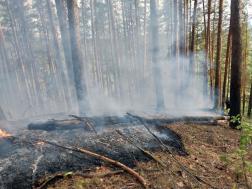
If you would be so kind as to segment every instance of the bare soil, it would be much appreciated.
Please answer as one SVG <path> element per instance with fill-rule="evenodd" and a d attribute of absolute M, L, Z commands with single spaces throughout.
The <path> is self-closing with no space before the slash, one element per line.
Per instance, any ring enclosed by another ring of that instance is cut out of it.
<path fill-rule="evenodd" d="M 137 167 L 133 168 L 146 179 L 151 189 L 188 188 L 245 188 L 244 182 L 244 178 L 237 173 L 233 164 L 229 164 L 223 161 L 221 157 L 233 153 L 238 146 L 240 131 L 230 129 L 226 126 L 190 125 L 181 124 L 177 123 L 172 125 L 167 126 L 177 133 L 181 136 L 188 155 L 184 156 L 175 155 L 175 156 L 179 163 L 192 173 L 205 182 L 205 183 L 198 181 L 189 174 L 173 159 L 169 153 L 163 151 L 155 152 L 154 155 L 166 163 L 166 167 L 162 167 L 154 161 L 144 162 L 138 162 Z M 49 189 L 130 189 L 137 189 L 142 187 L 136 180 L 136 179 L 126 173 L 122 173 L 103 177 L 97 176 L 114 170 L 108 165 L 104 165 L 88 172 L 90 174 L 95 175 L 91 178 L 86 178 L 80 175 L 70 174 L 62 179 L 57 180 L 48 186 Z M 251 174 L 248 179 L 251 183 L 252 179 Z M 250 155 L 250 159 L 252 159 L 252 152 Z"/>

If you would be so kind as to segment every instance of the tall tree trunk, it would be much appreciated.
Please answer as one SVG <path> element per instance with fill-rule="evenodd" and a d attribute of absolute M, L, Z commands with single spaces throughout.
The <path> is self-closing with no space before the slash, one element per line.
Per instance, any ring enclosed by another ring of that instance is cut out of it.
<path fill-rule="evenodd" d="M 189 39 L 188 35 L 189 31 L 188 33 L 189 29 L 188 30 L 189 26 L 189 17 L 188 12 L 189 12 L 188 8 L 189 0 L 185 0 L 184 5 L 184 15 L 185 19 L 184 22 L 185 20 L 184 24 L 185 32 L 184 30 L 185 34 L 184 33 L 185 41 L 185 55 L 188 56 L 188 51 L 189 53 L 188 46 L 189 48 L 188 43 L 189 45 L 188 41 L 189 41 L 188 37 Z"/>
<path fill-rule="evenodd" d="M 212 54 L 210 52 L 211 47 L 210 49 L 211 35 L 211 28 L 210 30 L 211 26 L 211 12 L 212 0 L 208 0 L 208 4 L 207 13 L 208 17 L 207 18 L 207 27 L 206 42 L 206 53 L 208 60 L 210 56 L 208 55 Z"/>
<path fill-rule="evenodd" d="M 206 55 L 207 65 L 209 61 L 210 65 L 209 74 L 210 84 L 210 96 L 212 100 L 213 94 L 212 85 L 213 85 L 212 68 L 212 61 L 209 59 L 211 59 L 210 55 L 211 57 L 211 14 L 212 4 L 212 0 L 208 0 L 207 7 L 207 24 L 206 28 L 207 26 L 206 37 L 206 45 L 205 43 L 206 47 L 205 46 L 206 50 Z"/>
<path fill-rule="evenodd" d="M 185 17 L 183 9 L 185 1 L 186 0 L 181 0 L 177 3 L 179 4 L 178 8 L 179 6 L 179 54 L 184 56 L 185 54 L 185 35 L 183 34 L 185 34 L 184 30 L 185 31 L 184 23 Z M 183 59 L 178 61 L 181 63 L 183 63 Z"/>
<path fill-rule="evenodd" d="M 230 59 L 231 43 L 231 30 L 229 25 L 229 30 L 228 34 L 227 43 L 226 56 L 225 61 L 224 76 L 223 80 L 222 97 L 222 109 L 224 109 L 224 106 L 226 101 L 227 85 L 228 75 L 229 67 Z"/>
<path fill-rule="evenodd" d="M 92 64 L 93 76 L 93 80 L 95 85 L 98 85 L 99 81 L 98 72 L 98 61 L 97 44 L 97 40 L 96 27 L 95 20 L 96 18 L 94 12 L 95 6 L 95 2 L 94 0 L 90 0 L 91 19 L 91 31 L 92 39 L 93 59 Z"/>
<path fill-rule="evenodd" d="M 56 60 L 55 61 L 57 66 L 56 67 L 56 73 L 58 73 L 59 71 L 58 78 L 60 79 L 59 84 L 60 82 L 60 90 L 62 93 L 63 99 L 65 106 L 66 110 L 71 106 L 70 99 L 69 95 L 70 96 L 68 88 L 68 82 L 61 55 L 60 50 L 60 46 L 58 38 L 58 36 L 53 19 L 53 16 L 51 4 L 50 0 L 46 0 L 47 11 L 49 18 L 49 23 L 50 27 L 49 27 L 51 31 L 53 39 L 53 46 L 55 50 L 55 55 Z"/>
<path fill-rule="evenodd" d="M 242 113 L 244 116 L 245 112 L 246 98 L 246 94 L 247 78 L 247 65 L 248 51 L 248 47 L 249 49 L 248 44 L 248 21 L 249 20 L 245 19 L 245 23 L 246 27 L 245 32 L 246 32 L 245 37 L 245 44 L 243 60 L 244 60 L 243 64 L 242 75 Z"/>
<path fill-rule="evenodd" d="M 67 22 L 67 18 L 65 4 L 64 0 L 55 0 L 56 6 L 60 29 L 61 39 L 64 51 L 65 61 L 66 61 L 67 69 L 68 76 L 70 81 L 73 82 L 73 72 L 72 59 L 70 43 L 68 26 Z"/>
<path fill-rule="evenodd" d="M 158 17 L 157 13 L 156 0 L 151 0 L 150 3 L 150 17 L 151 15 L 150 22 L 151 31 L 152 49 L 152 68 L 153 72 L 155 89 L 156 99 L 156 107 L 157 111 L 160 111 L 164 109 L 165 107 L 164 100 L 163 87 L 162 80 L 162 76 L 159 63 L 158 60 L 159 47 L 158 28 Z"/>
<path fill-rule="evenodd" d="M 147 0 L 144 0 L 144 27 L 143 25 L 144 29 L 144 66 L 143 70 L 144 74 L 144 79 L 146 75 L 147 65 L 147 29 L 146 24 L 147 26 L 146 22 L 147 24 Z"/>
<path fill-rule="evenodd" d="M 80 42 L 81 40 L 80 35 L 79 18 L 79 14 L 77 2 L 76 0 L 67 0 L 68 15 L 69 29 L 71 46 L 72 58 L 73 67 L 74 75 L 74 80 L 76 91 L 77 98 L 79 106 L 79 113 L 82 114 L 86 114 L 89 109 L 89 105 L 87 99 L 87 92 L 85 80 L 84 76 L 83 63 L 81 49 Z"/>
<path fill-rule="evenodd" d="M 190 53 L 190 74 L 193 74 L 194 73 L 195 59 L 194 50 L 195 52 L 195 34 L 196 26 L 197 10 L 197 1 L 199 0 L 194 0 L 193 16 L 192 26 L 191 35 L 190 51 L 191 55 Z"/>
<path fill-rule="evenodd" d="M 241 76 L 242 54 L 242 46 L 241 25 L 241 14 L 240 10 L 241 6 L 241 0 L 232 0 L 231 3 L 231 22 L 232 44 L 232 54 L 231 69 L 231 73 L 230 94 L 230 116 L 240 116 L 241 114 Z M 239 120 L 234 122 L 230 122 L 230 127 L 235 128 L 240 124 Z"/>
<path fill-rule="evenodd" d="M 144 0 L 144 27 L 143 25 L 144 29 L 144 65 L 143 69 L 144 77 L 144 79 L 146 75 L 147 59 L 147 31 L 146 31 L 147 29 L 146 24 L 147 26 L 146 22 L 147 24 L 147 0 Z"/>
<path fill-rule="evenodd" d="M 213 64 L 214 60 L 214 56 L 215 40 L 215 28 L 216 12 L 216 3 L 217 5 L 216 1 L 218 0 L 214 0 L 214 6 L 213 11 L 214 9 L 214 15 L 212 21 L 212 31 L 208 31 L 210 32 L 209 35 L 209 51 L 208 49 L 209 53 L 210 67 L 210 88 L 211 86 L 210 94 L 212 100 L 214 96 L 214 65 Z M 211 21 L 209 26 L 210 28 L 211 26 Z M 210 10 L 211 11 L 212 11 L 211 7 Z"/>
<path fill-rule="evenodd" d="M 29 104 L 28 106 L 31 106 L 32 101 L 31 92 L 29 87 L 28 80 L 24 63 L 24 59 L 22 55 L 20 42 L 19 42 L 17 34 L 16 23 L 16 21 L 13 15 L 13 13 L 11 9 L 10 2 L 7 0 L 5 0 L 7 11 L 7 13 L 10 19 L 11 30 L 13 35 L 13 44 L 16 56 L 17 56 L 17 62 L 20 67 L 21 67 L 21 70 L 18 74 L 17 72 L 17 76 L 21 76 L 17 79 L 18 88 L 21 89 L 20 81 L 22 80 L 25 84 L 25 93 L 27 100 Z"/>
<path fill-rule="evenodd" d="M 15 78 L 11 79 L 11 75 L 12 69 L 11 70 L 12 65 L 8 56 L 5 39 L 4 33 L 2 29 L 2 27 L 0 24 L 0 56 L 2 65 L 0 66 L 1 68 L 1 77 L 4 77 L 5 82 L 1 84 L 3 88 L 4 91 L 2 93 L 4 97 L 4 99 L 3 100 L 6 105 L 5 107 L 9 108 L 12 104 L 12 99 L 16 96 L 12 96 L 14 95 L 16 91 L 12 90 L 16 88 L 14 84 L 14 87 L 13 85 L 16 80 L 18 78 L 14 77 Z M 0 118 L 1 120 L 1 116 L 0 114 Z M 15 81 L 13 82 L 10 81 Z M 1 106 L 0 108 L 1 110 Z"/>
<path fill-rule="evenodd" d="M 114 60 L 114 78 L 116 82 L 115 87 L 115 92 L 118 99 L 119 99 L 123 96 L 122 95 L 121 76 L 120 67 L 121 62 L 118 49 L 118 44 L 116 32 L 114 14 L 112 2 L 111 0 L 106 0 L 106 1 L 108 8 L 108 18 L 109 22 L 110 38 L 111 45 L 112 49 L 111 48 L 112 53 L 112 57 Z"/>
<path fill-rule="evenodd" d="M 43 42 L 45 43 L 46 55 L 48 67 L 50 69 L 46 69 L 47 71 L 44 77 L 46 82 L 46 88 L 47 98 L 52 99 L 53 99 L 52 102 L 51 107 L 49 106 L 48 105 L 47 110 L 48 112 L 48 108 L 51 112 L 55 112 L 55 110 L 57 107 L 57 102 L 60 95 L 59 90 L 58 78 L 56 74 L 54 73 L 56 72 L 55 68 L 56 66 L 53 60 L 52 53 L 52 49 L 50 45 L 49 34 L 49 32 L 45 18 L 45 11 L 43 7 L 43 4 L 39 3 L 37 5 L 37 10 L 39 14 L 39 18 L 41 22 L 41 31 L 43 35 L 44 38 L 42 38 Z"/>
<path fill-rule="evenodd" d="M 31 107 L 39 107 L 40 103 L 40 84 L 38 80 L 38 76 L 35 64 L 36 60 L 35 58 L 31 41 L 32 41 L 33 37 L 32 33 L 30 33 L 29 28 L 29 26 L 27 16 L 25 10 L 26 9 L 25 2 L 24 0 L 19 0 L 21 1 L 15 1 L 15 7 L 17 8 L 15 13 L 17 18 L 19 19 L 19 22 L 21 22 L 20 27 L 19 33 L 21 36 L 20 44 L 21 44 L 23 52 L 23 57 L 24 55 L 26 62 L 26 66 L 28 63 L 27 70 L 28 76 L 30 85 L 29 85 L 33 96 L 32 101 L 33 99 L 33 103 Z M 35 114 L 36 110 L 37 109 L 33 109 L 34 110 L 30 112 Z"/>
<path fill-rule="evenodd" d="M 217 42 L 216 57 L 216 61 L 215 78 L 215 94 L 214 96 L 215 102 L 214 106 L 216 110 L 220 109 L 221 105 L 221 64 L 222 46 L 222 26 L 223 8 L 223 0 L 219 0 L 219 11 L 218 28 Z"/>
<path fill-rule="evenodd" d="M 206 19 L 205 6 L 205 0 L 202 1 L 203 5 L 203 11 L 204 29 L 205 45 L 205 51 L 206 55 L 205 56 L 205 60 L 203 64 L 203 95 L 206 97 L 208 97 L 208 44 L 207 27 Z"/>
<path fill-rule="evenodd" d="M 178 0 L 173 0 L 174 4 L 174 42 L 173 49 L 174 47 L 173 57 L 174 55 L 176 62 L 177 67 L 179 63 L 178 59 L 179 55 L 179 21 L 178 17 L 179 19 L 178 14 L 179 12 L 178 7 L 179 9 L 178 4 Z"/>
<path fill-rule="evenodd" d="M 248 114 L 247 112 L 248 117 L 251 117 L 252 105 L 252 76 L 251 78 L 251 82 L 250 91 L 250 95 L 248 107 Z"/>

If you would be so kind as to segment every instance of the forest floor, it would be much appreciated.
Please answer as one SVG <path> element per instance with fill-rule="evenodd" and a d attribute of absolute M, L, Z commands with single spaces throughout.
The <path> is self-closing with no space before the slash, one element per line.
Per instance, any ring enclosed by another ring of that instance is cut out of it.
<path fill-rule="evenodd" d="M 176 159 L 192 173 L 207 183 L 207 184 L 198 181 L 194 179 L 185 171 L 172 159 L 170 154 L 163 152 L 155 152 L 155 156 L 157 157 L 166 163 L 167 167 L 162 167 L 153 161 L 145 162 L 139 162 L 135 168 L 147 181 L 150 185 L 151 189 L 185 188 L 211 188 L 211 186 L 217 188 L 245 188 L 242 177 L 235 170 L 235 164 L 223 161 L 221 157 L 229 156 L 237 149 L 239 142 L 240 131 L 230 129 L 228 126 L 216 126 L 175 124 L 167 126 L 181 136 L 187 152 L 188 152 L 188 156 L 181 156 L 175 155 Z M 143 188 L 136 180 L 126 173 L 122 173 L 120 174 L 104 177 L 95 176 L 91 178 L 86 178 L 72 174 L 50 185 L 48 188 L 53 189 L 106 189 L 132 189 Z M 98 167 L 90 172 L 95 175 L 100 175 L 112 170 L 104 166 L 102 167 Z M 248 158 L 252 161 L 252 149 Z M 251 183 L 252 177 L 248 177 L 249 180 Z"/>

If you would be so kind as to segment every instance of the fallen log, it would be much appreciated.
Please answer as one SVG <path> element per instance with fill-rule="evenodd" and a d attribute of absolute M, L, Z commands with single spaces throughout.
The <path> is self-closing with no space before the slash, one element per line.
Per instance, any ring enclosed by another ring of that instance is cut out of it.
<path fill-rule="evenodd" d="M 192 124 L 196 124 L 219 125 L 217 124 L 221 121 L 227 121 L 230 119 L 229 116 L 221 115 L 217 115 L 197 116 L 187 116 L 175 117 L 171 117 L 164 115 L 152 115 L 144 114 L 140 116 L 127 112 L 126 114 L 130 117 L 134 119 L 146 123 L 144 124 L 159 126 L 167 124 L 179 123 Z"/>
<path fill-rule="evenodd" d="M 146 124 L 158 126 L 162 126 L 167 124 L 171 124 L 181 122 L 187 124 L 201 124 L 214 125 L 223 124 L 223 122 L 227 122 L 230 118 L 227 116 L 212 115 L 202 116 L 185 116 L 177 117 L 171 116 L 164 114 L 147 114 L 135 115 L 130 113 L 126 113 L 126 115 L 120 117 L 118 116 L 83 117 L 78 116 L 74 115 L 69 115 L 74 119 L 56 120 L 53 119 L 45 122 L 31 123 L 27 126 L 29 130 L 43 130 L 47 131 L 60 130 L 65 130 L 78 129 L 82 128 L 88 131 L 91 131 L 97 134 L 97 128 L 106 126 L 107 127 L 112 127 L 117 124 L 122 126 L 137 125 L 136 120 L 140 120 L 145 122 Z"/>
<path fill-rule="evenodd" d="M 51 120 L 44 122 L 35 123 L 31 123 L 27 126 L 28 130 L 43 130 L 47 131 L 62 130 L 80 129 L 84 129 L 83 124 L 79 121 L 75 119 L 76 120 L 71 119 L 73 120 Z"/>

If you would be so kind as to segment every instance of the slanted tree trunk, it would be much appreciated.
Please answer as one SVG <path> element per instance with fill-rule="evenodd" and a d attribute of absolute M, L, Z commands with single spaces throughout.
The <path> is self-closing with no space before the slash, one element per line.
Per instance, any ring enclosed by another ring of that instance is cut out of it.
<path fill-rule="evenodd" d="M 222 45 L 222 26 L 223 8 L 223 0 L 220 0 L 219 3 L 219 14 L 218 25 L 217 42 L 216 57 L 216 61 L 215 78 L 215 93 L 214 97 L 215 101 L 214 102 L 214 106 L 216 110 L 220 109 L 221 105 L 221 63 Z"/>
<path fill-rule="evenodd" d="M 231 22 L 232 44 L 232 54 L 231 69 L 231 73 L 230 94 L 230 116 L 240 116 L 241 114 L 241 76 L 242 54 L 242 46 L 241 25 L 241 14 L 240 10 L 241 6 L 241 0 L 232 0 L 231 3 Z M 230 122 L 230 127 L 235 128 L 240 124 L 239 120 L 234 122 Z"/>
<path fill-rule="evenodd" d="M 75 85 L 77 98 L 79 106 L 79 113 L 81 114 L 85 114 L 89 109 L 89 105 L 87 99 L 87 92 L 85 80 L 84 76 L 83 63 L 81 48 L 80 42 L 81 40 L 80 35 L 79 18 L 79 14 L 77 2 L 76 0 L 67 0 L 68 18 L 69 26 L 70 40 L 71 46 L 72 58 L 74 77 L 74 83 Z"/>
<path fill-rule="evenodd" d="M 6 120 L 6 118 L 4 112 L 1 107 L 0 105 L 0 120 Z"/>
<path fill-rule="evenodd" d="M 4 86 L 6 87 L 6 91 L 5 94 L 7 95 L 6 102 L 8 104 L 10 104 L 10 100 L 15 96 L 13 96 L 14 94 L 13 85 L 11 81 L 17 81 L 17 77 L 13 78 L 11 76 L 11 68 L 12 64 L 8 56 L 5 39 L 4 32 L 2 31 L 2 27 L 0 24 L 0 58 L 1 56 L 3 66 L 1 72 L 2 70 L 2 74 L 4 74 L 6 79 L 6 83 L 5 81 Z"/>
<path fill-rule="evenodd" d="M 156 99 L 156 107 L 157 111 L 160 111 L 165 108 L 164 99 L 163 88 L 162 81 L 162 77 L 160 67 L 158 60 L 159 47 L 158 28 L 158 17 L 157 13 L 156 0 L 151 0 L 150 3 L 150 17 L 151 15 L 150 22 L 151 31 L 152 51 L 152 68 L 153 72 L 155 89 Z"/>

